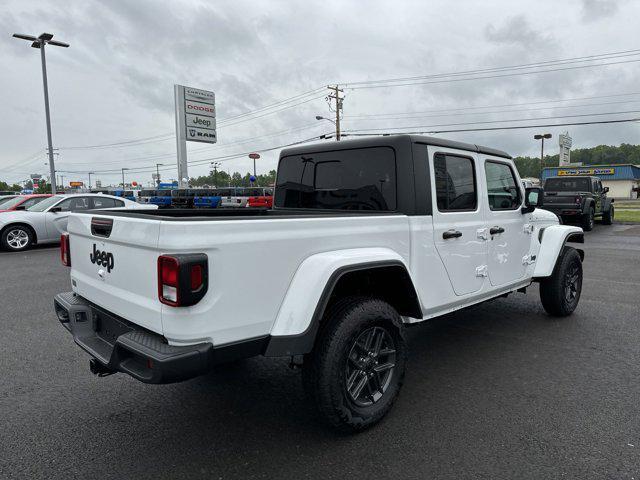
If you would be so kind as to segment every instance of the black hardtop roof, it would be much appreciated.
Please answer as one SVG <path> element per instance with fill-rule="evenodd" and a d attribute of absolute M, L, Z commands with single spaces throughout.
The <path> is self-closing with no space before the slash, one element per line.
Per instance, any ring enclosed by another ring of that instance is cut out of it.
<path fill-rule="evenodd" d="M 488 147 L 436 137 L 421 135 L 402 134 L 400 135 L 375 136 L 344 140 L 337 142 L 320 142 L 298 145 L 283 149 L 280 154 L 280 158 L 287 156 L 300 154 L 358 148 L 363 148 L 375 146 L 388 146 L 393 147 L 400 143 L 411 142 L 456 149 L 486 154 L 499 157 L 511 159 L 511 155 L 501 150 L 495 149 Z"/>

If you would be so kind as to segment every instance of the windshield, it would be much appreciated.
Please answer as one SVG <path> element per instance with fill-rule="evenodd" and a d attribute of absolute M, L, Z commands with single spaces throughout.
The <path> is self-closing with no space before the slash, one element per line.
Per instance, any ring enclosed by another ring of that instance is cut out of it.
<path fill-rule="evenodd" d="M 43 200 L 39 203 L 27 209 L 28 211 L 37 212 L 41 212 L 45 210 L 59 201 L 65 197 L 59 196 L 53 196 Z"/>
<path fill-rule="evenodd" d="M 17 205 L 23 201 L 25 197 L 21 197 L 19 196 L 3 202 L 0 202 L 0 209 L 9 209 Z"/>
<path fill-rule="evenodd" d="M 8 197 L 0 197 L 0 209 L 6 209 L 17 204 L 13 202 L 20 201 L 20 197 L 16 197 L 10 196 Z"/>
<path fill-rule="evenodd" d="M 583 178 L 550 178 L 545 181 L 544 188 L 545 191 L 556 192 L 586 192 L 590 191 L 590 179 L 582 177 Z"/>

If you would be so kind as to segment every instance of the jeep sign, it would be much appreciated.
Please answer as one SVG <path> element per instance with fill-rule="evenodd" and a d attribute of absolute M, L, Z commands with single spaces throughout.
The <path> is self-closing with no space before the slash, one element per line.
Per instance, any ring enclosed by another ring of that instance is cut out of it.
<path fill-rule="evenodd" d="M 186 141 L 217 143 L 215 93 L 180 85 L 174 85 L 176 117 L 176 131 L 178 162 L 178 175 L 180 187 L 186 187 L 188 183 L 188 173 Z"/>

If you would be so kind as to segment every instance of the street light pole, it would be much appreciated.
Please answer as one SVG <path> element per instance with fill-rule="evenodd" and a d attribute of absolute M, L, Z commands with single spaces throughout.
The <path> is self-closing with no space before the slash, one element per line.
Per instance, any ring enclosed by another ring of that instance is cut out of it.
<path fill-rule="evenodd" d="M 257 153 L 251 153 L 247 156 L 253 160 L 253 176 L 256 180 L 257 182 L 256 167 L 256 159 L 259 159 L 260 157 L 261 156 Z M 253 186 L 253 182 L 251 182 L 252 185 L 250 186 Z"/>
<path fill-rule="evenodd" d="M 91 188 L 91 175 L 95 172 L 88 172 L 88 176 L 89 178 L 88 185 L 90 191 Z"/>
<path fill-rule="evenodd" d="M 211 162 L 211 165 L 214 171 L 214 186 L 217 187 L 217 170 L 219 165 L 221 165 L 221 163 L 219 162 Z"/>
<path fill-rule="evenodd" d="M 540 178 L 542 177 L 542 173 L 544 168 L 544 143 L 545 139 L 549 139 L 552 138 L 552 134 L 548 133 L 544 133 L 546 134 L 536 134 L 534 135 L 534 139 L 539 140 L 541 140 L 541 147 L 540 168 Z"/>
<path fill-rule="evenodd" d="M 13 34 L 13 37 L 25 40 L 32 42 L 31 47 L 40 49 L 42 69 L 44 95 L 48 148 L 49 162 L 51 178 L 51 184 L 52 194 L 56 193 L 55 169 L 52 142 L 48 89 L 48 85 L 46 68 L 45 45 L 49 44 L 66 48 L 70 45 L 69 44 L 52 40 L 54 34 L 42 33 L 38 38 L 30 35 L 18 34 Z"/>

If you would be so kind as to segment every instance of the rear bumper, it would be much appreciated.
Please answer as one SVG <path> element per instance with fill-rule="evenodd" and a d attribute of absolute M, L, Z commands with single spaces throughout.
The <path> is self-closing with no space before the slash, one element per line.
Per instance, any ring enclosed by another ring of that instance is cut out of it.
<path fill-rule="evenodd" d="M 126 373 L 143 382 L 156 384 L 177 382 L 189 379 L 205 373 L 215 365 L 241 358 L 247 358 L 262 353 L 269 338 L 253 339 L 242 343 L 214 348 L 210 342 L 186 346 L 170 346 L 161 335 L 153 333 L 101 309 L 71 291 L 55 295 L 54 306 L 59 321 L 73 335 L 74 341 L 92 357 L 91 368 L 94 373 L 105 374 L 120 372 Z"/>
<path fill-rule="evenodd" d="M 582 208 L 578 206 L 572 205 L 551 205 L 545 204 L 542 208 L 551 212 L 559 216 L 569 216 L 582 215 L 583 213 Z"/>

